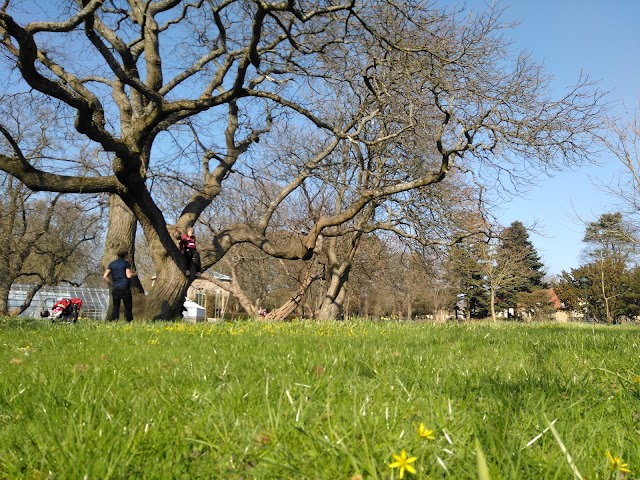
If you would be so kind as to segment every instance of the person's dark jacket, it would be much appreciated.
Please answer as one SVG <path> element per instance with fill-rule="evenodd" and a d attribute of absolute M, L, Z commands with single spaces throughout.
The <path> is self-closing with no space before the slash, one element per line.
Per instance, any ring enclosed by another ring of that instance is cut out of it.
<path fill-rule="evenodd" d="M 130 263 L 123 258 L 118 258 L 110 263 L 108 267 L 111 273 L 112 284 L 113 288 L 122 289 L 126 289 L 130 288 L 130 280 L 126 274 L 126 270 L 131 268 Z"/>

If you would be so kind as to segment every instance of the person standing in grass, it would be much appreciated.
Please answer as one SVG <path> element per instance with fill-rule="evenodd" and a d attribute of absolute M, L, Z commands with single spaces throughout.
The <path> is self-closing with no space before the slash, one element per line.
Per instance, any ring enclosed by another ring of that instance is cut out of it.
<path fill-rule="evenodd" d="M 132 305 L 132 296 L 130 284 L 130 279 L 133 275 L 130 264 L 125 258 L 128 254 L 128 249 L 121 249 L 117 251 L 118 258 L 110 263 L 102 276 L 107 282 L 111 284 L 112 310 L 109 320 L 113 321 L 118 320 L 120 312 L 120 303 L 123 302 L 125 318 L 129 323 L 133 320 Z"/>

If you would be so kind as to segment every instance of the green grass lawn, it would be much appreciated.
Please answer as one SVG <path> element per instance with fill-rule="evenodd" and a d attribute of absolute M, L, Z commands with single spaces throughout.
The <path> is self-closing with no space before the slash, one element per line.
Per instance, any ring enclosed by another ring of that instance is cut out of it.
<path fill-rule="evenodd" d="M 432 478 L 486 479 L 484 457 L 490 479 L 584 479 L 640 478 L 640 328 L 538 324 L 320 323 L 315 322 L 192 324 L 181 323 L 111 324 L 81 320 L 78 324 L 54 324 L 40 320 L 0 320 L 0 478 L 113 479 L 363 479 Z M 388 466 L 402 464 L 402 450 L 411 461 L 406 468 Z"/>

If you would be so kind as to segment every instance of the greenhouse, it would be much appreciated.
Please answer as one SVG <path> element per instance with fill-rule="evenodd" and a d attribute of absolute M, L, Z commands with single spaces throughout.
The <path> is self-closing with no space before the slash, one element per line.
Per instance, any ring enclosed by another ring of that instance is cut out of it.
<path fill-rule="evenodd" d="M 19 316 L 26 317 L 39 318 L 42 311 L 51 308 L 54 302 L 62 298 L 79 298 L 83 300 L 83 305 L 81 311 L 81 317 L 97 320 L 103 320 L 106 315 L 109 303 L 109 290 L 105 288 L 95 288 L 68 286 L 44 286 L 35 294 L 30 306 Z M 22 305 L 27 297 L 29 291 L 32 286 L 28 285 L 18 284 L 11 287 L 8 305 L 9 311 Z"/>

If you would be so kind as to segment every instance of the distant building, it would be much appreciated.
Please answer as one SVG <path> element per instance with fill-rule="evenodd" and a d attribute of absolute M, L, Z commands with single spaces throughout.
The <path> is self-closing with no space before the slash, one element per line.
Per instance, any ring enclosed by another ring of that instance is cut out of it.
<path fill-rule="evenodd" d="M 552 305 L 555 311 L 555 319 L 559 322 L 567 322 L 570 320 L 569 313 L 566 311 L 562 310 L 562 303 L 561 301 L 553 289 L 547 289 L 547 293 L 549 296 L 551 305 Z"/>
<path fill-rule="evenodd" d="M 206 321 L 213 321 L 223 319 L 226 312 L 230 296 L 229 291 L 224 289 L 205 278 L 197 278 L 190 286 L 187 293 L 187 298 L 204 307 Z M 231 283 L 231 278 L 217 272 L 207 273 L 220 282 Z"/>

